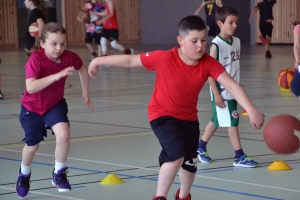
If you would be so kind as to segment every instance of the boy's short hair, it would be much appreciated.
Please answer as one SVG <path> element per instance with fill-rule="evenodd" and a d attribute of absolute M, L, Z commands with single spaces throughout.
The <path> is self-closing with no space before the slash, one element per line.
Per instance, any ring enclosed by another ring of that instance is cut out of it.
<path fill-rule="evenodd" d="M 178 26 L 178 31 L 180 36 L 183 38 L 187 35 L 189 31 L 198 30 L 196 31 L 201 31 L 206 29 L 206 25 L 203 19 L 198 16 L 192 15 L 190 16 L 184 17 L 180 22 Z"/>
<path fill-rule="evenodd" d="M 238 12 L 233 8 L 227 6 L 223 6 L 223 7 L 217 9 L 215 18 L 216 22 L 219 20 L 223 23 L 224 23 L 228 15 L 229 16 L 237 16 L 238 18 Z"/>

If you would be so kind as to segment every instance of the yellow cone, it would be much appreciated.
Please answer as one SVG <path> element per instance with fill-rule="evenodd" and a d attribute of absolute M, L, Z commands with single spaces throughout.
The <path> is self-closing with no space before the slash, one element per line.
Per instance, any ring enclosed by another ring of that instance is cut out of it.
<path fill-rule="evenodd" d="M 246 110 L 245 109 L 240 113 L 243 114 L 241 115 L 248 116 L 248 114 Z"/>
<path fill-rule="evenodd" d="M 289 89 L 281 88 L 280 91 L 283 92 L 291 92 L 291 90 Z"/>
<path fill-rule="evenodd" d="M 100 184 L 105 185 L 111 185 L 118 184 L 122 184 L 124 183 L 119 177 L 114 174 L 110 174 L 106 176 L 100 183 Z"/>
<path fill-rule="evenodd" d="M 271 165 L 266 168 L 269 170 L 275 170 L 279 171 L 284 170 L 291 170 L 292 168 L 287 164 L 283 161 L 279 160 L 278 161 L 274 161 Z"/>

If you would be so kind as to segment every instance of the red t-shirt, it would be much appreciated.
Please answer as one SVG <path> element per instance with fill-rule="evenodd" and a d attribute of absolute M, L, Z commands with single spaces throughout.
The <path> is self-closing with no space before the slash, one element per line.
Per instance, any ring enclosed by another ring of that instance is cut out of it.
<path fill-rule="evenodd" d="M 197 108 L 198 96 L 202 88 L 209 76 L 215 79 L 217 79 L 219 75 L 225 71 L 225 68 L 216 60 L 207 54 L 205 53 L 200 60 L 198 64 L 194 66 L 190 66 L 184 63 L 180 58 L 178 54 L 178 46 L 170 50 L 164 51 L 160 50 L 146 53 L 140 55 L 141 61 L 144 67 L 148 70 L 152 70 L 156 72 L 156 80 L 153 94 L 148 107 L 148 116 L 150 121 L 162 116 L 171 116 L 178 119 L 194 121 L 198 119 L 197 115 L 198 111 Z"/>
<path fill-rule="evenodd" d="M 64 51 L 60 57 L 61 61 L 59 64 L 55 62 L 46 56 L 43 48 L 34 52 L 29 58 L 25 66 L 26 74 L 26 79 L 33 78 L 40 79 L 59 72 L 67 67 L 72 66 L 78 71 L 83 65 L 81 58 L 76 54 L 67 50 Z M 67 76 L 57 81 L 40 91 L 33 94 L 29 94 L 26 89 L 22 98 L 22 104 L 27 110 L 43 115 L 54 106 L 61 101 L 64 95 L 64 88 Z"/>
<path fill-rule="evenodd" d="M 107 12 L 107 16 L 108 15 L 112 12 L 113 12 L 114 13 L 113 17 L 112 17 L 105 21 L 103 26 L 105 30 L 106 29 L 118 29 L 118 26 L 117 13 L 115 9 L 112 11 L 110 10 L 108 6 L 108 3 L 107 5 L 106 3 L 105 8 Z"/>

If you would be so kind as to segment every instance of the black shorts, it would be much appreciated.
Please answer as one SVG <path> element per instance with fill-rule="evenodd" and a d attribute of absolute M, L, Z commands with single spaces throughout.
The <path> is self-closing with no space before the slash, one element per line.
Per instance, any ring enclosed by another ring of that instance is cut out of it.
<path fill-rule="evenodd" d="M 271 39 L 272 35 L 273 26 L 271 22 L 263 22 L 259 24 L 259 28 L 262 36 L 265 38 L 266 38 L 266 36 L 270 37 Z"/>
<path fill-rule="evenodd" d="M 64 98 L 62 100 L 42 116 L 37 113 L 31 112 L 26 109 L 22 104 L 21 109 L 21 110 L 19 118 L 21 125 L 24 130 L 25 134 L 25 141 L 28 146 L 34 146 L 44 140 L 44 136 L 48 136 L 47 135 L 46 129 L 49 129 L 54 125 L 58 123 L 63 122 L 69 123 L 67 115 L 68 111 L 68 106 Z"/>
<path fill-rule="evenodd" d="M 208 36 L 215 37 L 220 33 L 220 29 L 218 25 L 215 23 L 210 23 L 212 24 L 207 24 L 208 30 Z"/>
<path fill-rule="evenodd" d="M 31 36 L 27 36 L 26 39 L 26 48 L 29 50 L 31 50 L 35 43 L 36 38 L 35 40 L 35 38 Z"/>
<path fill-rule="evenodd" d="M 102 33 L 92 33 L 86 32 L 85 43 L 91 44 L 93 41 L 94 39 L 94 43 L 98 45 L 100 45 L 100 40 L 102 36 Z"/>
<path fill-rule="evenodd" d="M 104 28 L 102 33 L 102 37 L 104 37 L 108 40 L 110 41 L 114 41 L 114 40 L 118 41 L 119 33 L 118 29 L 106 29 Z"/>
<path fill-rule="evenodd" d="M 155 119 L 150 122 L 151 127 L 159 141 L 163 149 L 162 150 L 159 157 L 159 162 L 160 166 L 165 162 L 171 162 L 179 159 L 183 157 L 188 161 L 197 158 L 197 150 L 200 132 L 198 119 L 197 121 L 192 121 L 180 120 L 173 117 L 168 116 L 164 116 Z"/>

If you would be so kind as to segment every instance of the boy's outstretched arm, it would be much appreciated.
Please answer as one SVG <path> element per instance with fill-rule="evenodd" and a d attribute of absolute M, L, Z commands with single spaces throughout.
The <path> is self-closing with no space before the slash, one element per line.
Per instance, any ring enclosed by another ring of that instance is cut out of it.
<path fill-rule="evenodd" d="M 91 110 L 94 111 L 94 107 L 89 97 L 89 88 L 88 90 L 89 84 L 89 80 L 87 68 L 84 65 L 78 70 L 81 83 L 82 89 L 82 96 L 84 99 L 87 106 L 90 107 Z"/>
<path fill-rule="evenodd" d="M 198 15 L 203 8 L 204 6 L 204 0 L 203 1 L 200 6 L 195 12 L 194 15 Z"/>
<path fill-rule="evenodd" d="M 222 0 L 217 0 L 217 3 L 218 7 L 223 7 L 223 5 Z"/>
<path fill-rule="evenodd" d="M 255 129 L 259 129 L 263 126 L 264 122 L 264 115 L 257 110 L 254 106 L 252 102 L 249 97 L 245 91 L 238 83 L 234 81 L 230 75 L 225 71 L 217 78 L 217 81 L 221 83 L 220 84 L 224 86 L 227 91 L 232 94 L 239 104 L 246 110 L 249 115 L 251 124 Z"/>
<path fill-rule="evenodd" d="M 249 23 L 250 25 L 251 23 L 252 17 L 257 13 L 258 9 L 258 8 L 257 6 L 251 14 L 248 21 Z"/>
<path fill-rule="evenodd" d="M 108 65 L 111 66 L 123 67 L 130 68 L 137 67 L 141 67 L 143 66 L 140 58 L 140 55 L 115 55 L 111 56 L 108 56 L 95 58 L 90 64 L 88 68 L 88 73 L 92 78 L 96 79 L 98 78 L 94 75 L 96 74 L 98 70 L 98 66 Z"/>

